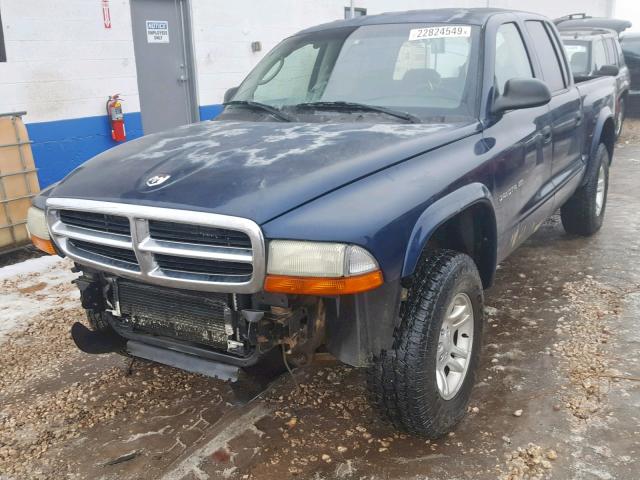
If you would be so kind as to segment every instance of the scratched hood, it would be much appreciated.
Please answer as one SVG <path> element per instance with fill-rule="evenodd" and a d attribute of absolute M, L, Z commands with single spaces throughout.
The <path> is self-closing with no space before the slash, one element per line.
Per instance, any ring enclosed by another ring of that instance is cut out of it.
<path fill-rule="evenodd" d="M 300 205 L 348 183 L 473 132 L 474 124 L 391 124 L 337 123 L 333 124 L 303 123 L 210 121 L 186 126 L 134 140 L 98 155 L 75 170 L 51 192 L 50 197 L 67 197 L 205 211 L 250 218 L 260 224 Z"/>

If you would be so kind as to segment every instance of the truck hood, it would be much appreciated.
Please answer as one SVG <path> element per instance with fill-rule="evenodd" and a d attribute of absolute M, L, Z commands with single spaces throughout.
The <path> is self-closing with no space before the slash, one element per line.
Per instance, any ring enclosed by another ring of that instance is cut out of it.
<path fill-rule="evenodd" d="M 261 224 L 337 188 L 402 161 L 475 132 L 476 122 L 437 124 L 299 123 L 208 121 L 146 136 L 106 151 L 77 168 L 54 188 L 49 196 L 86 199 L 204 211 L 249 218 Z"/>

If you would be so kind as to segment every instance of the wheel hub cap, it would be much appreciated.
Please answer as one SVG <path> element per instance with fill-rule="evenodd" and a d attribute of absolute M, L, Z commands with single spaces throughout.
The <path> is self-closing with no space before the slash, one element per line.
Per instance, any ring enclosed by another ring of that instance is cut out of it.
<path fill-rule="evenodd" d="M 598 175 L 596 195 L 595 200 L 595 212 L 596 216 L 600 216 L 604 204 L 605 192 L 605 172 L 604 167 L 602 164 L 599 169 Z"/>
<path fill-rule="evenodd" d="M 470 298 L 465 293 L 458 293 L 454 298 L 449 307 L 441 328 L 439 337 L 436 360 L 436 375 L 437 385 L 440 395 L 446 400 L 453 398 L 458 392 L 464 382 L 471 358 L 473 343 L 474 315 Z"/>

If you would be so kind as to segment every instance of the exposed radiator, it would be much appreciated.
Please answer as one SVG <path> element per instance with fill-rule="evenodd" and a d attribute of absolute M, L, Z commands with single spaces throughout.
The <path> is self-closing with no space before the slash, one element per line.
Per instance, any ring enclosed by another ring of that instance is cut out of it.
<path fill-rule="evenodd" d="M 121 316 L 115 318 L 121 325 L 138 332 L 169 337 L 212 347 L 223 350 L 227 350 L 228 329 L 232 327 L 232 312 L 229 306 L 230 295 L 221 293 L 197 292 L 159 287 L 126 280 L 119 280 L 117 289 Z"/>

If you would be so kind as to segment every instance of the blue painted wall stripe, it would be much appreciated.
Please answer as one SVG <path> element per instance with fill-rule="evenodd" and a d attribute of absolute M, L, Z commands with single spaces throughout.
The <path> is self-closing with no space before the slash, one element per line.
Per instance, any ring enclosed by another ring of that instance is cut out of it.
<path fill-rule="evenodd" d="M 223 106 L 219 104 L 215 104 L 211 105 L 200 106 L 199 109 L 200 117 L 201 121 L 210 120 L 216 117 L 223 110 Z"/>
<path fill-rule="evenodd" d="M 28 123 L 27 128 L 32 143 L 32 147 L 41 189 L 63 178 L 75 168 L 94 156 L 119 144 L 111 139 L 111 133 L 107 115 L 46 122 Z M 128 140 L 132 140 L 143 135 L 140 112 L 125 113 L 125 125 Z M 208 105 L 199 107 L 201 120 L 209 120 L 218 115 L 222 110 L 222 105 Z"/>

